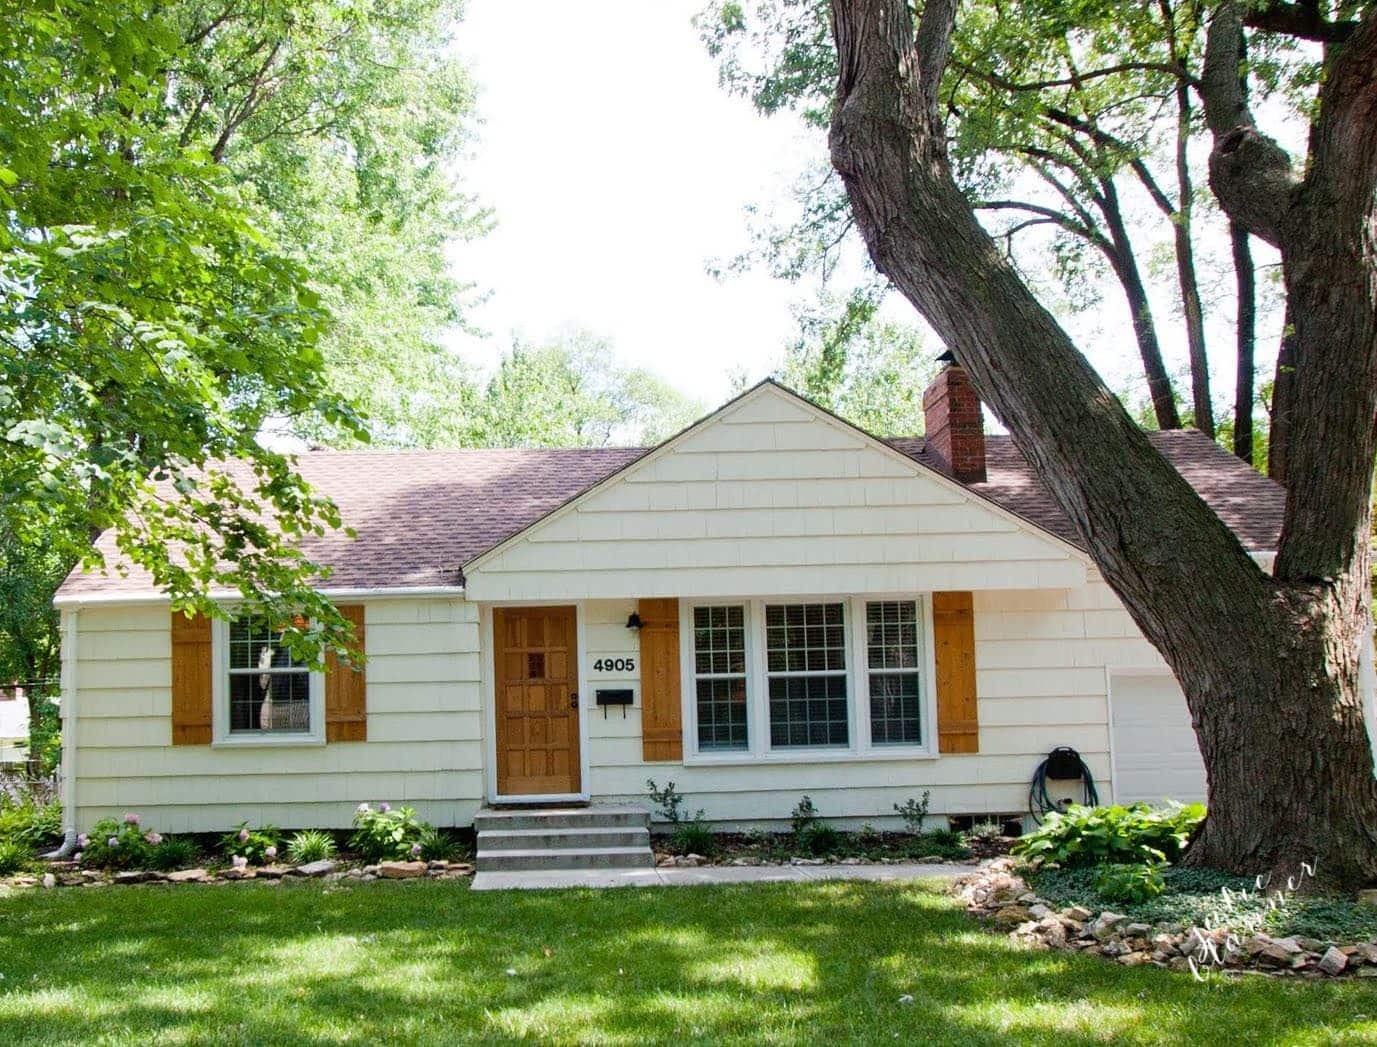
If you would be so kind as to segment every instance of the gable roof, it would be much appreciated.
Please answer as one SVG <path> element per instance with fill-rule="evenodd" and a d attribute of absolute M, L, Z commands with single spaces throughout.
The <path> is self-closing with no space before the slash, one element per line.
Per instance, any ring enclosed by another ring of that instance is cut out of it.
<path fill-rule="evenodd" d="M 664 450 L 766 385 L 833 418 L 837 417 L 768 379 L 656 448 L 454 450 L 422 451 L 309 451 L 298 456 L 298 470 L 317 492 L 336 501 L 344 524 L 358 532 L 353 540 L 339 532 L 303 541 L 304 552 L 333 571 L 326 585 L 332 590 L 457 588 L 463 584 L 463 568 L 645 458 Z M 1276 549 L 1284 506 L 1284 491 L 1195 430 L 1148 433 L 1149 438 L 1252 552 Z M 1081 550 L 1085 545 L 1008 436 L 986 436 L 987 481 L 958 485 L 918 436 L 876 440 L 994 506 Z M 156 595 L 148 574 L 132 569 L 128 575 L 73 572 L 58 590 L 59 603 L 97 595 L 109 599 Z M 110 532 L 96 543 L 110 565 L 120 562 Z M 876 439 L 840 419 L 836 419 L 869 439 Z"/>

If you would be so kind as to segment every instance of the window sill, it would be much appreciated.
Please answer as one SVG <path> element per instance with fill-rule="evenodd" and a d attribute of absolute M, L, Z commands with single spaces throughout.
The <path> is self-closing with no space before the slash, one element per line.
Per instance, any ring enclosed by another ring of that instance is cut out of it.
<path fill-rule="evenodd" d="M 925 748 L 897 747 L 873 747 L 864 751 L 847 749 L 802 749 L 778 750 L 759 753 L 745 751 L 696 753 L 685 756 L 684 766 L 743 766 L 769 764 L 858 763 L 924 760 L 936 760 L 939 754 Z"/>
<path fill-rule="evenodd" d="M 217 739 L 212 742 L 212 748 L 304 748 L 325 747 L 326 741 L 324 737 L 311 734 L 284 733 L 279 735 L 234 735 Z"/>

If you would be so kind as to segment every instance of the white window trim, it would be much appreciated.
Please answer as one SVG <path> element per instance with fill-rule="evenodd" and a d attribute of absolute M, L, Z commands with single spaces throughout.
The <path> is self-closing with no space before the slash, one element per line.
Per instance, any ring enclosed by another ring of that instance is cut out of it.
<path fill-rule="evenodd" d="M 212 621 L 212 746 L 227 748 L 317 747 L 325 745 L 325 695 L 324 672 L 314 670 L 309 672 L 310 730 L 305 732 L 231 732 L 229 693 L 229 622 L 218 618 Z"/>
<path fill-rule="evenodd" d="M 937 710 L 931 600 L 927 594 L 899 593 L 876 593 L 851 595 L 800 595 L 757 597 L 680 599 L 681 698 L 685 765 L 798 764 L 938 759 Z M 769 736 L 768 681 L 765 666 L 765 604 L 843 602 L 848 656 L 847 677 L 850 744 L 846 746 L 770 748 Z M 918 604 L 920 677 L 923 693 L 920 745 L 871 743 L 867 655 L 864 630 L 855 624 L 864 621 L 866 602 L 913 600 Z M 748 748 L 741 750 L 699 750 L 694 658 L 693 612 L 695 607 L 741 605 L 745 610 Z"/>

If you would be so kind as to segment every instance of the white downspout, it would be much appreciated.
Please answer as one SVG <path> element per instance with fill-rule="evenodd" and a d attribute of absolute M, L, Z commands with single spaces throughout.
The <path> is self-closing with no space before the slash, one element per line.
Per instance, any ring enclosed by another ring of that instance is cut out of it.
<path fill-rule="evenodd" d="M 55 850 L 41 857 L 50 859 L 65 859 L 75 851 L 78 833 L 76 823 L 76 804 L 77 696 L 77 677 L 78 609 L 74 607 L 61 610 L 62 657 L 61 664 L 61 696 L 60 713 L 62 721 L 62 755 L 60 769 L 60 797 L 63 809 L 64 842 Z"/>
<path fill-rule="evenodd" d="M 1374 755 L 1374 764 L 1377 765 L 1377 672 L 1374 668 L 1374 638 L 1372 632 L 1368 631 L 1366 642 L 1362 644 L 1359 654 L 1359 686 L 1362 699 L 1363 713 Z"/>

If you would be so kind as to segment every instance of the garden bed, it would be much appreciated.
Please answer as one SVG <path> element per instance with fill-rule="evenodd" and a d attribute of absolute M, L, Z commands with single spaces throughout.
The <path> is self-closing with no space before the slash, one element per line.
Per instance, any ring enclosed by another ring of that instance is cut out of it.
<path fill-rule="evenodd" d="M 652 848 L 659 866 L 691 866 L 712 865 L 741 866 L 851 864 L 949 863 L 974 864 L 983 859 L 1007 854 L 1015 838 L 998 835 L 961 834 L 948 829 L 918 833 L 870 831 L 854 832 L 835 831 L 825 839 L 822 847 L 805 835 L 802 839 L 792 832 L 709 833 L 687 844 L 679 833 L 663 833 L 652 836 Z"/>

